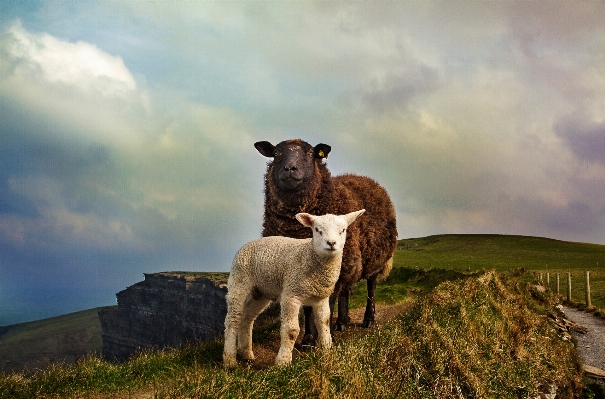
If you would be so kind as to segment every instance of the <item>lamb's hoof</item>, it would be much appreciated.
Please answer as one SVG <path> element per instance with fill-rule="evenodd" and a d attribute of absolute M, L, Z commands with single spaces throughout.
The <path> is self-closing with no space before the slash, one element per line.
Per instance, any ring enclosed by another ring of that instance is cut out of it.
<path fill-rule="evenodd" d="M 372 320 L 364 320 L 363 322 L 363 326 L 364 328 L 368 328 L 372 326 L 374 323 L 374 321 Z"/>
<path fill-rule="evenodd" d="M 336 323 L 336 324 L 334 328 L 335 331 L 343 332 L 346 331 L 347 327 L 347 325 L 343 323 Z"/>
<path fill-rule="evenodd" d="M 254 363 L 254 359 L 244 359 L 242 360 L 244 364 L 251 365 Z"/>

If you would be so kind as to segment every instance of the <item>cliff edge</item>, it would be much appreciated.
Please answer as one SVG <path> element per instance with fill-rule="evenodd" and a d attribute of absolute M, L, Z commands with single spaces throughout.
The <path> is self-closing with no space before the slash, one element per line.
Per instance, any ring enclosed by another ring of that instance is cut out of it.
<path fill-rule="evenodd" d="M 145 274 L 145 280 L 135 284 L 116 294 L 118 306 L 99 311 L 103 343 L 103 356 L 107 359 L 125 360 L 132 354 L 140 350 L 168 347 L 180 348 L 187 341 L 212 339 L 224 333 L 224 322 L 227 311 L 225 296 L 227 292 L 228 273 L 174 272 L 162 272 L 151 274 Z"/>

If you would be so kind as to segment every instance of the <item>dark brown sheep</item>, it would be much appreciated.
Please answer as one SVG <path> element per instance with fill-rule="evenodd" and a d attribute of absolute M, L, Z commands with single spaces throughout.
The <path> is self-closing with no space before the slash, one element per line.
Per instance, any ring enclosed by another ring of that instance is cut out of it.
<path fill-rule="evenodd" d="M 349 174 L 332 177 L 323 159 L 327 157 L 332 148 L 327 144 L 319 144 L 314 147 L 301 140 L 286 140 L 275 146 L 266 141 L 256 142 L 255 147 L 262 155 L 274 159 L 268 163 L 265 178 L 265 207 L 262 236 L 286 236 L 296 238 L 311 238 L 311 232 L 294 219 L 297 213 L 303 212 L 319 215 L 328 214 L 344 214 L 360 209 L 366 209 L 366 213 L 348 229 L 340 276 L 331 298 L 331 309 L 338 297 L 338 315 L 335 326 L 337 330 L 344 331 L 349 321 L 348 310 L 348 299 L 351 286 L 362 279 L 367 280 L 368 296 L 363 325 L 369 328 L 374 322 L 374 296 L 377 278 L 387 276 L 392 266 L 392 257 L 397 245 L 397 234 L 395 210 L 386 191 L 371 178 Z M 305 308 L 305 336 L 303 344 L 313 344 L 316 335 L 310 308 Z"/>

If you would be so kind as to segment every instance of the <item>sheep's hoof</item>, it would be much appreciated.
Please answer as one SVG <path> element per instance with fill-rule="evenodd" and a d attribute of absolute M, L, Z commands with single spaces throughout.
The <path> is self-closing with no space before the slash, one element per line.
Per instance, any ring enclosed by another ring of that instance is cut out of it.
<path fill-rule="evenodd" d="M 316 339 L 313 335 L 309 334 L 304 336 L 298 349 L 302 351 L 308 351 L 312 349 L 312 348 L 316 346 Z"/>
<path fill-rule="evenodd" d="M 364 320 L 363 325 L 364 328 L 368 328 L 372 326 L 374 323 L 374 321 L 372 320 Z"/>
<path fill-rule="evenodd" d="M 243 359 L 243 361 L 245 364 L 252 365 L 254 363 L 254 359 Z"/>
<path fill-rule="evenodd" d="M 347 324 L 343 323 L 336 323 L 335 328 L 334 326 L 335 331 L 343 332 L 346 331 L 347 327 Z"/>

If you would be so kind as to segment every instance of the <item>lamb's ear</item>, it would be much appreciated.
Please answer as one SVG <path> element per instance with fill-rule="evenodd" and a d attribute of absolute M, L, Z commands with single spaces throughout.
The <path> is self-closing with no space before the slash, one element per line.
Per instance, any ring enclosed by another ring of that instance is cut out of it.
<path fill-rule="evenodd" d="M 357 218 L 365 212 L 365 209 L 363 209 L 358 211 L 352 212 L 342 216 L 347 222 L 348 226 L 349 225 L 354 222 Z"/>
<path fill-rule="evenodd" d="M 321 144 L 317 144 L 314 148 L 314 154 L 316 158 L 328 158 L 328 154 L 329 154 L 331 150 L 330 146 L 326 144 L 320 143 Z"/>
<path fill-rule="evenodd" d="M 299 213 L 295 215 L 295 216 L 298 221 L 305 226 L 311 228 L 313 227 L 313 222 L 315 218 L 316 217 L 312 215 L 307 213 Z"/>
<path fill-rule="evenodd" d="M 265 156 L 266 157 L 270 157 L 270 158 L 274 157 L 275 146 L 273 146 L 270 142 L 266 141 L 259 141 L 254 144 L 255 148 L 259 151 L 259 153 Z"/>

